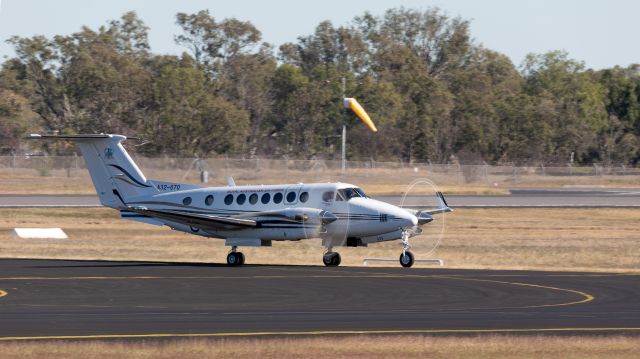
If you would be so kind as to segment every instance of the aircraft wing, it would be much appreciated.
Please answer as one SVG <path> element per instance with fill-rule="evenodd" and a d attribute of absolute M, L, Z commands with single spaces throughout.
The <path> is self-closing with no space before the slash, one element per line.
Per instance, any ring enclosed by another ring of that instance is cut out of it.
<path fill-rule="evenodd" d="M 454 210 L 448 206 L 444 197 L 440 191 L 436 193 L 437 200 L 439 205 L 438 208 L 425 210 L 407 209 L 408 211 L 416 216 L 418 220 L 418 225 L 421 226 L 432 221 L 433 221 L 433 215 L 442 213 L 451 212 Z"/>
<path fill-rule="evenodd" d="M 196 227 L 206 230 L 220 230 L 239 229 L 257 227 L 258 223 L 254 220 L 248 219 L 230 217 L 226 217 L 171 210 L 162 210 L 148 209 L 144 207 L 129 207 L 130 211 L 150 217 L 179 223 Z"/>
<path fill-rule="evenodd" d="M 152 218 L 179 223 L 207 230 L 229 230 L 259 227 L 265 222 L 270 222 L 274 220 L 281 221 L 285 221 L 289 223 L 306 223 L 312 225 L 325 225 L 334 222 L 338 218 L 334 215 L 326 211 L 312 208 L 293 208 L 274 211 L 248 213 L 236 216 L 227 217 L 173 210 L 162 209 L 164 210 L 150 209 L 143 207 L 129 207 L 128 211 L 134 212 Z"/>

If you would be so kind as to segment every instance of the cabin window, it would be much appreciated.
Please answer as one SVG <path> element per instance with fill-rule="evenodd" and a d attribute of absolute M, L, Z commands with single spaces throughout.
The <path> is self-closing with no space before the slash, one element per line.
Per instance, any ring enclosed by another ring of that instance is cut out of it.
<path fill-rule="evenodd" d="M 229 205 L 233 203 L 234 197 L 232 194 L 228 194 L 225 198 L 224 201 L 226 205 Z"/>
<path fill-rule="evenodd" d="M 296 193 L 294 192 L 289 192 L 286 197 L 288 203 L 291 203 L 295 201 L 296 199 Z"/>
<path fill-rule="evenodd" d="M 246 200 L 246 195 L 244 194 L 239 194 L 236 199 L 237 204 L 240 205 L 244 204 Z"/>
<path fill-rule="evenodd" d="M 250 195 L 249 200 L 250 204 L 252 204 L 252 205 L 257 203 L 258 199 L 258 195 L 254 193 Z"/>
<path fill-rule="evenodd" d="M 183 205 L 187 206 L 191 204 L 192 200 L 192 198 L 190 197 L 185 197 L 182 202 L 183 204 Z"/>
<path fill-rule="evenodd" d="M 205 203 L 207 206 L 211 206 L 212 205 L 214 200 L 214 196 L 212 195 L 207 195 L 205 199 Z"/>
<path fill-rule="evenodd" d="M 273 198 L 274 203 L 278 204 L 282 202 L 283 198 L 283 194 L 281 193 L 276 193 Z"/>
<path fill-rule="evenodd" d="M 333 201 L 334 197 L 334 192 L 332 191 L 326 191 L 328 192 L 324 192 L 322 196 L 322 200 L 325 202 L 329 202 Z"/>
<path fill-rule="evenodd" d="M 306 203 L 309 198 L 309 193 L 307 192 L 303 192 L 300 194 L 300 198 L 299 198 L 301 202 Z"/>
<path fill-rule="evenodd" d="M 271 197 L 269 193 L 264 193 L 261 198 L 261 202 L 264 204 L 270 203 L 269 202 L 270 200 L 270 196 Z"/>

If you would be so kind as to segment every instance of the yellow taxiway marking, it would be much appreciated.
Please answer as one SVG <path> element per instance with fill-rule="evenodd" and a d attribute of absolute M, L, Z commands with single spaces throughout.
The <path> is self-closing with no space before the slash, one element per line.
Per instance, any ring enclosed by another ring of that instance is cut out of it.
<path fill-rule="evenodd" d="M 538 305 L 514 307 L 505 307 L 508 308 L 530 308 L 553 307 L 565 306 L 582 304 L 595 300 L 594 296 L 588 293 L 576 290 L 535 284 L 503 281 L 484 279 L 468 278 L 464 278 L 452 276 L 438 276 L 442 278 L 453 279 L 468 281 L 484 282 L 504 284 L 527 287 L 538 288 L 553 290 L 576 294 L 583 297 L 583 299 L 575 301 L 551 304 Z"/>
<path fill-rule="evenodd" d="M 129 279 L 138 280 L 179 279 L 270 279 L 297 278 L 390 278 L 424 278 L 447 279 L 493 283 L 543 289 L 565 292 L 576 294 L 583 297 L 582 300 L 568 302 L 549 304 L 525 306 L 503 307 L 503 309 L 519 309 L 549 307 L 554 307 L 581 304 L 592 301 L 596 298 L 588 293 L 576 290 L 536 284 L 504 281 L 490 279 L 466 278 L 454 275 L 429 275 L 407 274 L 368 273 L 356 276 L 343 276 L 330 274 L 322 275 L 299 276 L 293 275 L 236 276 L 184 276 L 180 277 L 162 276 L 97 276 L 73 277 L 0 277 L 0 280 L 125 280 Z"/>
<path fill-rule="evenodd" d="M 0 297 L 3 297 L 7 295 L 8 293 L 6 291 L 0 290 Z"/>
<path fill-rule="evenodd" d="M 494 333 L 542 333 L 565 332 L 611 332 L 640 331 L 640 327 L 631 327 L 627 328 L 539 328 L 521 329 L 517 328 L 497 329 L 436 329 L 414 330 L 344 330 L 302 331 L 298 332 L 294 331 L 254 332 L 188 333 L 166 333 L 144 334 L 122 334 L 88 335 L 50 336 L 24 336 L 0 337 L 0 341 L 35 340 L 96 339 L 119 339 L 142 338 L 177 338 L 184 337 L 188 338 L 209 337 L 243 337 L 268 336 L 337 335 L 366 334 L 471 334 Z"/>

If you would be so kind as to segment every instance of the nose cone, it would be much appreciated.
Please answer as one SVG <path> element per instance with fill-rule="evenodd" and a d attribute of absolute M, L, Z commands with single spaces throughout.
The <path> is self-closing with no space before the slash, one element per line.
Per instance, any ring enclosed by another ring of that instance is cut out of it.
<path fill-rule="evenodd" d="M 401 220 L 401 227 L 405 229 L 409 229 L 415 227 L 418 223 L 418 218 L 414 215 L 406 211 L 405 210 L 402 216 L 400 216 Z"/>

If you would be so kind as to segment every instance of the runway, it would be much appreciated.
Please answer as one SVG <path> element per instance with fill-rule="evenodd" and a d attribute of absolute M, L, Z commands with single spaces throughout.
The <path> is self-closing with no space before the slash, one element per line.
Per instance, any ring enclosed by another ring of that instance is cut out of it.
<path fill-rule="evenodd" d="M 614 189 L 592 188 L 561 189 L 511 189 L 511 195 L 447 195 L 447 200 L 450 206 L 456 208 L 640 208 L 640 189 Z M 0 195 L 0 208 L 41 207 L 100 207 L 98 196 L 89 195 Z M 409 206 L 415 208 L 437 207 L 435 197 L 427 196 L 411 196 L 389 195 L 387 196 L 376 196 L 375 198 L 392 204 Z"/>
<path fill-rule="evenodd" d="M 234 268 L 213 264 L 28 260 L 0 260 L 0 294 L 6 294 L 0 298 L 0 340 L 56 338 L 118 338 L 205 337 L 209 336 L 368 333 L 439 333 L 456 334 L 494 332 L 539 333 L 625 333 L 640 334 L 640 276 L 619 274 L 569 273 L 411 268 L 324 267 L 306 266 L 248 266 Z"/>

